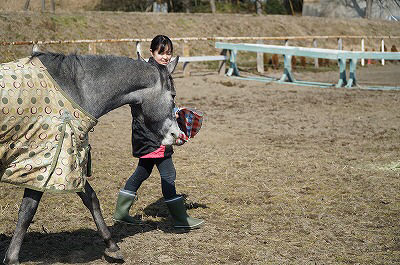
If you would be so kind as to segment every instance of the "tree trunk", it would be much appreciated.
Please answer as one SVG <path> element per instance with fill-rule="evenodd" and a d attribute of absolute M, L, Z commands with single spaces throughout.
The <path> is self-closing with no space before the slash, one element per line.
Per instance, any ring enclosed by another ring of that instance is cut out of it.
<path fill-rule="evenodd" d="M 289 0 L 290 5 L 292 14 L 293 17 L 295 15 L 293 6 L 292 1 L 293 0 Z"/>
<path fill-rule="evenodd" d="M 190 7 L 189 9 L 190 5 L 190 0 L 184 0 L 182 1 L 183 5 L 183 8 L 186 13 L 190 13 Z"/>
<path fill-rule="evenodd" d="M 365 18 L 370 19 L 372 16 L 372 8 L 373 0 L 366 0 L 366 7 L 365 14 Z"/>
<path fill-rule="evenodd" d="M 147 2 L 147 6 L 145 12 L 150 12 L 152 10 L 154 1 L 152 0 L 148 0 Z"/>
<path fill-rule="evenodd" d="M 51 10 L 54 14 L 55 10 L 55 4 L 54 0 L 51 0 Z"/>
<path fill-rule="evenodd" d="M 42 0 L 42 13 L 46 12 L 45 11 L 45 0 Z"/>
<path fill-rule="evenodd" d="M 262 9 L 261 0 L 256 0 L 256 11 L 257 15 L 261 15 L 262 13 Z"/>
<path fill-rule="evenodd" d="M 31 0 L 26 0 L 24 7 L 24 11 L 27 11 L 29 7 L 30 1 Z"/>
<path fill-rule="evenodd" d="M 216 9 L 215 0 L 210 0 L 210 4 L 212 13 L 215 14 L 216 13 Z"/>

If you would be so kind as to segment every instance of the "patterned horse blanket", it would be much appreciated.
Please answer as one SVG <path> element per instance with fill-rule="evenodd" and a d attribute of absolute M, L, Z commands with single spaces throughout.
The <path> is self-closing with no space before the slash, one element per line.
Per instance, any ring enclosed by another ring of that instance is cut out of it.
<path fill-rule="evenodd" d="M 88 132 L 96 125 L 97 120 L 73 102 L 54 80 L 38 58 L 25 58 L 10 63 L 0 64 L 0 181 L 18 185 L 40 191 L 57 191 L 62 192 L 71 191 L 75 192 L 83 190 L 90 167 L 90 147 L 88 141 Z"/>

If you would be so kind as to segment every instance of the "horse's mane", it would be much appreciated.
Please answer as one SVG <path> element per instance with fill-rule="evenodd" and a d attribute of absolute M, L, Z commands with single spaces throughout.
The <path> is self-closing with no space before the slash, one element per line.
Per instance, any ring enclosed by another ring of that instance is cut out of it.
<path fill-rule="evenodd" d="M 45 52 L 40 51 L 36 52 L 33 52 L 30 58 L 30 61 L 34 59 L 35 58 L 39 58 L 43 56 L 45 56 L 50 57 L 50 61 L 57 62 L 59 65 L 64 64 L 72 71 L 70 72 L 74 74 L 76 73 L 77 65 L 81 65 L 80 56 L 75 53 L 69 54 L 67 55 L 62 53 L 50 52 Z"/>
<path fill-rule="evenodd" d="M 77 53 L 73 53 L 67 54 L 54 52 L 42 51 L 36 51 L 31 54 L 30 61 L 35 58 L 39 58 L 46 55 L 48 61 L 51 61 L 59 66 L 64 65 L 69 69 L 72 76 L 76 76 L 76 74 L 79 68 L 83 68 L 83 63 L 82 61 L 87 59 L 94 58 L 99 58 L 105 60 L 116 58 L 124 58 L 124 57 L 112 55 L 78 55 Z M 58 67 L 59 70 L 62 67 Z"/>
<path fill-rule="evenodd" d="M 110 55 L 79 55 L 76 53 L 72 53 L 68 54 L 53 52 L 48 52 L 36 51 L 38 52 L 33 52 L 30 59 L 31 60 L 37 57 L 45 56 L 49 56 L 51 61 L 58 61 L 62 63 L 69 65 L 72 69 L 77 64 L 81 65 L 82 58 L 99 58 L 107 60 L 108 59 L 117 58 L 135 60 L 133 59 L 120 56 Z"/>
<path fill-rule="evenodd" d="M 31 59 L 45 55 L 52 57 L 53 57 L 54 60 L 62 60 L 68 58 L 68 59 L 77 61 L 81 59 L 80 58 L 85 57 L 89 57 L 106 58 L 104 59 L 111 58 L 126 58 L 122 56 L 110 55 L 98 55 L 93 54 L 89 55 L 90 54 L 80 55 L 76 54 L 78 53 L 73 53 L 67 54 L 54 52 L 44 51 L 36 51 L 32 53 L 31 58 Z M 135 59 L 130 59 L 133 60 Z"/>
<path fill-rule="evenodd" d="M 67 54 L 54 52 L 44 51 L 36 51 L 31 54 L 30 61 L 35 58 L 39 58 L 43 56 L 47 57 L 46 61 L 51 61 L 56 65 L 58 65 L 57 69 L 61 69 L 61 66 L 63 66 L 70 70 L 71 76 L 76 76 L 79 68 L 84 68 L 83 65 L 85 64 L 82 62 L 92 58 L 96 58 L 107 61 L 113 59 L 129 60 L 141 62 L 141 61 L 145 62 L 143 59 L 139 58 L 137 60 L 130 58 L 122 56 L 110 55 L 95 55 L 91 54 L 79 55 L 77 53 L 73 53 Z M 158 64 L 151 56 L 148 63 L 158 68 L 160 73 L 165 71 L 166 67 Z M 171 81 L 171 89 L 175 92 L 175 84 L 173 79 L 170 73 L 167 78 Z M 165 77 L 160 74 L 160 79 L 163 84 Z"/>

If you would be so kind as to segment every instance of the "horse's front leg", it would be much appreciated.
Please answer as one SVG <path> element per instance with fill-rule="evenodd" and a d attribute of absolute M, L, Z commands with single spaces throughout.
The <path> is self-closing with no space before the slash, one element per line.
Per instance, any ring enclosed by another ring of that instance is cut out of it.
<path fill-rule="evenodd" d="M 104 254 L 108 257 L 118 260 L 123 260 L 124 258 L 117 244 L 113 241 L 111 237 L 111 233 L 108 228 L 101 213 L 100 204 L 95 192 L 88 182 L 86 182 L 85 187 L 85 192 L 78 192 L 79 197 L 81 198 L 84 204 L 90 211 L 92 215 L 100 235 L 106 244 L 107 247 Z"/>
<path fill-rule="evenodd" d="M 14 233 L 7 251 L 3 260 L 4 264 L 19 264 L 18 258 L 20 250 L 24 237 L 29 226 L 35 214 L 42 196 L 43 192 L 33 190 L 26 188 L 24 194 L 18 215 L 18 221 Z"/>

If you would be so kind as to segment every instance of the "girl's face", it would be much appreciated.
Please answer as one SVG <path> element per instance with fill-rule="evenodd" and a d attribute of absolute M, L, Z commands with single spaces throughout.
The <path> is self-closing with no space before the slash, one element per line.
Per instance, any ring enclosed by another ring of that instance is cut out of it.
<path fill-rule="evenodd" d="M 170 47 L 167 46 L 163 52 L 161 53 L 159 53 L 159 49 L 155 51 L 150 50 L 152 54 L 152 55 L 156 62 L 162 65 L 167 65 L 170 61 L 172 57 L 172 53 Z"/>

